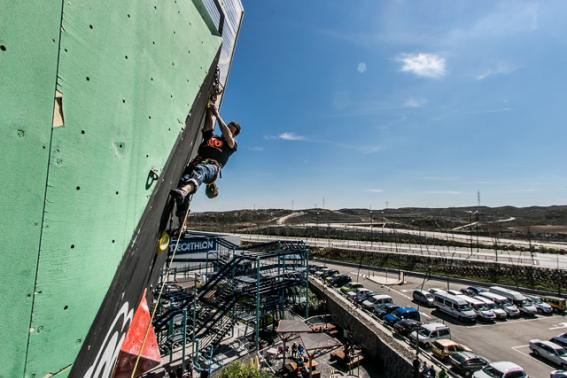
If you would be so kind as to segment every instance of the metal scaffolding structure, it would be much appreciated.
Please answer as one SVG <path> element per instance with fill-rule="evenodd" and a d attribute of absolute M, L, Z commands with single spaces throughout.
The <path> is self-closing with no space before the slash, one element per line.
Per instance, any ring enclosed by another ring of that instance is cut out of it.
<path fill-rule="evenodd" d="M 171 276 L 161 278 L 169 282 L 159 304 L 158 311 L 153 323 L 162 356 L 169 356 L 170 363 L 174 353 L 181 351 L 181 371 L 187 369 L 189 362 L 195 370 L 204 370 L 214 362 L 214 352 L 223 339 L 232 331 L 237 322 L 254 329 L 254 351 L 260 350 L 260 331 L 276 320 L 284 318 L 286 308 L 294 301 L 307 300 L 309 250 L 303 242 L 276 241 L 243 249 L 217 236 L 215 253 L 207 253 L 205 266 L 191 267 L 194 278 L 191 289 L 185 289 L 171 282 Z M 307 318 L 308 306 L 304 306 Z M 219 246 L 223 247 L 223 252 L 219 251 Z M 196 279 L 202 277 L 201 283 Z M 187 269 L 183 273 L 187 277 Z M 190 359 L 186 357 L 188 351 Z"/>

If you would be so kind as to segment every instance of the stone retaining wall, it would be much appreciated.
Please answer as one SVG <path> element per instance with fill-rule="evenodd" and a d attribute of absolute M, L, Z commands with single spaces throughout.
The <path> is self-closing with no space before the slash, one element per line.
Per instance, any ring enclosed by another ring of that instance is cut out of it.
<path fill-rule="evenodd" d="M 336 324 L 349 332 L 356 344 L 360 345 L 367 360 L 373 361 L 383 375 L 390 378 L 405 378 L 412 377 L 412 363 L 413 355 L 409 347 L 389 334 L 388 331 L 362 311 L 358 309 L 337 294 L 314 279 L 310 279 L 310 288 L 319 296 L 325 298 L 328 310 Z"/>

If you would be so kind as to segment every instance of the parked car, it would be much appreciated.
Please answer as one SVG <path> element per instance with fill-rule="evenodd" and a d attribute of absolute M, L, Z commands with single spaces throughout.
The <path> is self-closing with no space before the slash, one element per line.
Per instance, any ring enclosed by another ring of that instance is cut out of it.
<path fill-rule="evenodd" d="M 490 292 L 480 292 L 480 296 L 484 297 L 492 301 L 500 308 L 506 311 L 508 317 L 512 318 L 516 318 L 521 315 L 520 310 L 513 304 L 511 300 L 507 298 L 497 294 Z"/>
<path fill-rule="evenodd" d="M 336 277 L 340 275 L 338 272 L 334 272 L 334 273 L 328 275 L 323 278 L 324 283 L 327 285 L 331 285 L 331 283 L 335 278 Z"/>
<path fill-rule="evenodd" d="M 529 340 L 529 348 L 533 354 L 549 361 L 559 366 L 564 369 L 567 369 L 567 350 L 561 346 L 558 345 L 550 341 L 546 341 L 537 339 Z"/>
<path fill-rule="evenodd" d="M 459 352 L 453 353 L 450 357 L 449 361 L 452 366 L 453 370 L 460 375 L 466 377 L 470 377 L 474 372 L 479 370 L 488 365 L 489 361 L 486 359 L 475 354 L 471 352 L 465 351 L 467 352 Z"/>
<path fill-rule="evenodd" d="M 366 309 L 371 310 L 375 307 L 381 304 L 389 303 L 393 303 L 392 297 L 388 295 L 379 294 L 367 298 L 366 300 L 362 302 L 362 306 Z"/>
<path fill-rule="evenodd" d="M 400 308 L 400 306 L 396 304 L 392 303 L 384 303 L 376 306 L 372 310 L 377 317 L 381 319 L 382 319 L 389 314 L 394 311 Z"/>
<path fill-rule="evenodd" d="M 439 288 L 430 288 L 429 290 L 430 294 L 435 295 L 433 294 L 439 293 L 443 294 L 447 294 L 447 291 L 444 290 Z"/>
<path fill-rule="evenodd" d="M 485 302 L 469 296 L 462 294 L 458 295 L 469 303 L 477 315 L 477 319 L 487 322 L 494 322 L 496 318 L 496 315 L 493 310 L 489 308 Z"/>
<path fill-rule="evenodd" d="M 356 291 L 356 289 L 363 288 L 363 285 L 360 283 L 355 283 L 351 282 L 345 285 L 340 288 L 340 291 L 345 294 L 349 292 L 350 291 Z"/>
<path fill-rule="evenodd" d="M 411 307 L 401 307 L 396 309 L 390 313 L 384 316 L 384 322 L 387 324 L 392 326 L 399 321 L 407 319 L 411 319 L 417 321 L 421 320 L 419 311 L 415 308 Z"/>
<path fill-rule="evenodd" d="M 486 365 L 483 369 L 473 373 L 472 377 L 475 378 L 529 378 L 527 374 L 523 368 L 515 363 L 507 361 L 498 361 Z"/>
<path fill-rule="evenodd" d="M 416 303 L 429 307 L 433 307 L 433 296 L 430 292 L 423 290 L 421 290 L 417 289 L 419 290 L 414 290 L 412 294 L 413 300 Z"/>
<path fill-rule="evenodd" d="M 536 308 L 538 312 L 539 313 L 543 314 L 548 315 L 552 314 L 554 310 L 552 306 L 548 303 L 544 302 L 540 296 L 532 295 L 526 295 L 532 302 Z"/>
<path fill-rule="evenodd" d="M 541 299 L 545 302 L 549 304 L 553 307 L 556 312 L 562 313 L 566 311 L 567 307 L 567 303 L 565 298 L 554 297 L 552 296 L 545 296 Z"/>
<path fill-rule="evenodd" d="M 350 291 L 345 294 L 347 299 L 352 302 L 355 302 L 356 296 L 356 291 Z"/>
<path fill-rule="evenodd" d="M 489 309 L 495 314 L 496 318 L 497 319 L 504 320 L 508 318 L 507 312 L 495 304 L 494 302 L 487 298 L 482 296 L 475 296 L 473 298 L 478 300 L 484 302 L 488 309 Z"/>
<path fill-rule="evenodd" d="M 567 370 L 555 370 L 550 373 L 550 378 L 567 378 Z"/>
<path fill-rule="evenodd" d="M 503 296 L 511 300 L 513 304 L 517 306 L 521 313 L 526 316 L 534 316 L 537 314 L 538 310 L 528 298 L 521 293 L 517 291 L 496 286 L 490 286 L 490 292 Z"/>
<path fill-rule="evenodd" d="M 310 274 L 314 274 L 318 271 L 320 271 L 325 268 L 327 268 L 324 266 L 314 265 L 310 265 L 309 268 L 309 272 Z"/>
<path fill-rule="evenodd" d="M 481 292 L 488 292 L 488 289 L 478 286 L 468 286 L 470 287 L 462 288 L 460 291 L 464 294 L 471 296 L 475 296 L 480 295 Z"/>
<path fill-rule="evenodd" d="M 417 338 L 418 343 L 422 346 L 428 346 L 434 341 L 440 339 L 450 339 L 451 335 L 449 327 L 441 323 L 430 323 L 426 324 L 422 324 L 420 328 L 415 331 L 411 332 L 409 335 L 410 340 L 414 341 L 414 343 Z"/>
<path fill-rule="evenodd" d="M 454 295 L 460 295 L 464 294 L 462 292 L 458 290 L 450 289 L 451 290 L 447 290 L 447 293 Z"/>
<path fill-rule="evenodd" d="M 331 280 L 330 285 L 330 286 L 338 288 L 340 288 L 345 285 L 351 282 L 352 280 L 352 278 L 350 276 L 346 275 L 337 275 Z"/>
<path fill-rule="evenodd" d="M 450 294 L 446 293 L 438 293 L 434 294 L 434 306 L 440 311 L 456 319 L 461 322 L 473 323 L 476 322 L 477 315 L 470 304 L 460 295 L 456 296 Z"/>
<path fill-rule="evenodd" d="M 411 319 L 406 319 L 396 322 L 393 326 L 394 330 L 399 334 L 403 336 L 407 336 L 408 335 L 413 331 L 417 330 L 421 326 L 421 322 Z"/>
<path fill-rule="evenodd" d="M 550 339 L 550 341 L 565 348 L 567 348 L 567 332 L 565 333 L 563 333 Z"/>
<path fill-rule="evenodd" d="M 370 297 L 378 294 L 378 293 L 365 288 L 362 288 L 357 290 L 357 293 L 355 301 L 359 304 L 360 304 Z"/>
<path fill-rule="evenodd" d="M 432 342 L 431 345 L 431 350 L 434 356 L 438 358 L 439 360 L 443 361 L 449 358 L 453 354 L 459 352 L 472 352 L 471 349 L 450 339 L 440 339 Z"/>
<path fill-rule="evenodd" d="M 323 278 L 325 278 L 334 275 L 339 274 L 339 271 L 334 269 L 330 269 L 326 268 L 327 269 L 323 269 L 321 276 Z"/>

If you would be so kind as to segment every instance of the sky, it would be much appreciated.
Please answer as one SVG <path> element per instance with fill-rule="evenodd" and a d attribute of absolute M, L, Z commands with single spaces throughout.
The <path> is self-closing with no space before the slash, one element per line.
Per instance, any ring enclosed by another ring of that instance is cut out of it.
<path fill-rule="evenodd" d="M 244 0 L 245 15 L 221 111 L 225 120 L 237 120 L 243 128 L 238 138 L 238 150 L 223 171 L 218 199 L 208 200 L 201 192 L 194 208 L 198 211 L 219 211 L 250 208 L 380 208 L 469 206 L 477 204 L 479 192 L 482 206 L 521 206 L 567 204 L 567 3 L 563 1 L 468 1 L 454 0 L 436 1 L 396 0 L 386 1 L 290 0 L 284 1 Z"/>

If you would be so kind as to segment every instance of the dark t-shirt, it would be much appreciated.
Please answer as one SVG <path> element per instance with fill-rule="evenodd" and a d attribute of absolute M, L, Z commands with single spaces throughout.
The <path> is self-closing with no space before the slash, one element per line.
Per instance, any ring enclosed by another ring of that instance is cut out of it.
<path fill-rule="evenodd" d="M 233 149 L 231 149 L 225 139 L 221 136 L 217 136 L 213 135 L 213 130 L 208 130 L 210 131 L 203 132 L 203 142 L 199 145 L 198 153 L 202 158 L 206 159 L 208 158 L 216 160 L 223 168 L 228 161 L 230 156 L 237 150 L 236 142 Z"/>

